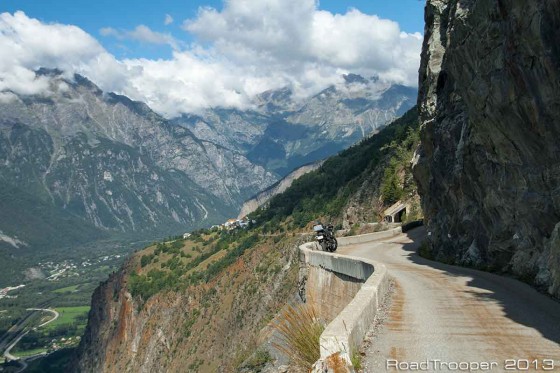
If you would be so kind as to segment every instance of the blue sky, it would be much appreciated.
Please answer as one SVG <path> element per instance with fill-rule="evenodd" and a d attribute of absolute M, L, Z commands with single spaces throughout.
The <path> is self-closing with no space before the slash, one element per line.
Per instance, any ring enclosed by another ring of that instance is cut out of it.
<path fill-rule="evenodd" d="M 146 25 L 152 30 L 163 33 L 169 33 L 179 40 L 189 43 L 196 39 L 192 35 L 181 28 L 182 21 L 196 18 L 199 7 L 213 7 L 220 11 L 223 7 L 223 0 L 162 0 L 158 1 L 114 0 L 0 0 L 0 12 L 14 12 L 21 9 L 29 16 L 47 23 L 59 23 L 76 25 L 98 39 L 111 53 L 120 58 L 170 58 L 171 48 L 165 45 L 158 45 L 130 40 L 119 40 L 99 34 L 102 28 L 109 27 L 119 30 L 130 30 L 139 25 Z M 402 30 L 411 33 L 418 32 L 423 33 L 423 20 L 424 0 L 359 0 L 355 1 L 323 0 L 319 4 L 319 9 L 337 13 L 344 13 L 350 8 L 355 8 L 366 14 L 372 14 L 398 22 Z M 165 26 L 164 21 L 167 13 L 174 19 L 173 23 Z"/>

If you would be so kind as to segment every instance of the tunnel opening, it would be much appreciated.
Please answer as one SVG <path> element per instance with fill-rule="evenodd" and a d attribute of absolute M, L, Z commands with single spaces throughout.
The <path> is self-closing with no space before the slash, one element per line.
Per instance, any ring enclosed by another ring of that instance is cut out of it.
<path fill-rule="evenodd" d="M 395 223 L 402 222 L 406 216 L 406 208 L 403 208 L 403 209 L 397 212 L 394 217 L 394 221 Z"/>

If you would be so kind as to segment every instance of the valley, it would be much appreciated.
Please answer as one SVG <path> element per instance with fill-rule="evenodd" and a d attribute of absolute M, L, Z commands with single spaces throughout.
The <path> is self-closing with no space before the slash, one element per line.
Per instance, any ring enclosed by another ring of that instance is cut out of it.
<path fill-rule="evenodd" d="M 14 95 L 0 102 L 0 256 L 14 264 L 0 278 L 0 286 L 4 286 L 3 277 L 22 278 L 20 262 L 41 256 L 41 252 L 113 242 L 120 244 L 160 238 L 210 226 L 236 216 L 246 200 L 280 180 L 283 176 L 307 163 L 328 157 L 376 131 L 412 106 L 417 93 L 413 90 L 347 74 L 345 82 L 327 89 L 308 100 L 296 101 L 291 91 L 268 92 L 259 95 L 257 108 L 244 110 L 215 108 L 207 110 L 203 116 L 189 115 L 167 119 L 154 112 L 145 104 L 114 93 L 104 92 L 87 78 L 76 74 L 70 78 L 60 70 L 42 68 L 36 71 L 37 78 L 48 81 L 48 98 L 37 95 Z"/>
<path fill-rule="evenodd" d="M 108 244 L 105 249 L 99 248 L 90 252 L 84 251 L 77 253 L 60 252 L 54 251 L 37 262 L 31 267 L 23 267 L 22 271 L 27 275 L 18 286 L 7 287 L 8 291 L 0 290 L 0 352 L 14 358 L 30 358 L 65 349 L 70 351 L 77 346 L 85 328 L 91 301 L 91 295 L 97 285 L 111 273 L 117 270 L 131 251 Z M 33 261 L 26 261 L 26 266 L 32 265 Z M 19 369 L 16 363 L 14 372 Z M 53 311 L 57 316 L 53 320 Z M 38 308 L 45 309 L 42 313 Z"/>
<path fill-rule="evenodd" d="M 385 198 L 389 204 L 396 198 L 412 192 L 409 185 L 405 189 L 386 187 L 384 192 L 369 193 L 368 184 L 390 183 L 397 173 L 405 172 L 407 181 L 412 176 L 405 163 L 418 140 L 416 115 L 413 109 L 395 123 L 324 163 L 299 173 L 297 177 L 268 198 L 272 198 L 267 209 L 258 209 L 250 215 L 249 221 L 257 224 L 245 234 L 244 229 L 231 231 L 215 228 L 211 231 L 194 231 L 188 239 L 171 238 L 130 257 L 132 251 L 146 245 L 139 236 L 134 244 L 122 243 L 118 240 L 107 240 L 67 249 L 60 248 L 35 252 L 23 246 L 13 258 L 12 270 L 17 276 L 5 272 L 3 276 L 8 285 L 26 285 L 7 294 L 11 297 L 0 299 L 2 332 L 7 342 L 22 337 L 9 353 L 15 357 L 48 352 L 48 358 L 35 360 L 35 365 L 55 359 L 53 364 L 66 359 L 84 334 L 85 320 L 93 291 L 100 282 L 105 283 L 107 277 L 114 277 L 121 266 L 130 267 L 131 263 L 139 263 L 141 269 L 130 273 L 127 288 L 138 301 L 137 307 L 162 293 L 193 289 L 202 295 L 209 290 L 205 284 L 212 281 L 215 276 L 222 277 L 225 270 L 255 247 L 262 247 L 254 260 L 262 261 L 263 254 L 269 264 L 257 271 L 258 279 L 252 279 L 250 289 L 245 285 L 235 291 L 259 296 L 253 287 L 275 289 L 284 294 L 267 307 L 280 303 L 296 287 L 292 263 L 279 263 L 283 256 L 294 258 L 293 242 L 300 242 L 306 233 L 307 220 L 312 216 L 338 215 L 337 224 L 342 228 L 346 221 L 340 218 L 341 209 L 354 198 L 358 200 Z M 32 329 L 41 323 L 40 313 L 27 310 L 33 308 L 47 308 L 55 310 L 82 310 L 82 312 L 61 325 L 53 321 L 54 327 Z M 368 222 L 383 211 L 381 207 L 373 214 L 366 206 L 362 213 L 354 201 L 350 215 L 356 231 L 358 222 Z M 307 185 L 316 184 L 319 179 L 325 181 L 321 199 L 331 200 L 331 203 L 313 203 L 318 197 L 307 196 Z M 261 315 L 263 322 L 252 327 L 262 327 L 272 314 L 270 308 Z M 189 364 L 198 365 L 204 357 L 194 355 Z M 350 180 L 355 180 L 342 195 L 338 190 Z M 390 162 L 393 171 L 385 176 L 382 170 Z M 250 280 L 255 273 L 250 265 L 246 270 Z M 282 257 L 274 252 L 279 246 L 284 253 Z M 372 151 L 380 154 L 372 159 L 367 155 Z M 286 283 L 272 285 L 279 278 Z M 241 349 L 234 351 L 241 356 L 246 353 Z M 248 307 L 253 302 L 246 299 L 243 303 Z M 401 145 L 392 142 L 395 138 L 400 139 Z M 379 169 L 372 177 L 369 171 Z M 18 283 L 7 282 L 18 278 Z M 241 319 L 239 326 L 246 325 Z M 258 285 L 266 277 L 265 283 Z"/>

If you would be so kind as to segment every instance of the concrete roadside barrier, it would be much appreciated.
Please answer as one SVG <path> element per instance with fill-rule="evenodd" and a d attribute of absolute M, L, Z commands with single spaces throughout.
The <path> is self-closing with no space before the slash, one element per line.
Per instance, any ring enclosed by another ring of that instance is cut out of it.
<path fill-rule="evenodd" d="M 386 267 L 381 263 L 365 259 L 315 250 L 316 246 L 313 242 L 300 245 L 301 258 L 310 269 L 319 268 L 335 274 L 338 281 L 361 282 L 361 286 L 357 292 L 326 327 L 320 338 L 320 352 L 321 360 L 325 360 L 328 356 L 338 353 L 351 366 L 351 355 L 356 353 L 355 349 L 359 348 L 366 334 L 373 322 L 378 311 L 379 303 L 384 297 L 388 290 L 389 284 L 389 278 Z M 401 231 L 400 227 L 393 230 L 350 237 L 343 237 L 339 239 L 339 246 L 385 239 L 398 235 Z M 315 286 L 333 286 L 328 282 L 320 283 Z M 321 288 L 314 290 L 320 292 Z"/>
<path fill-rule="evenodd" d="M 402 233 L 401 227 L 397 227 L 389 230 L 360 235 L 344 237 L 337 237 L 337 239 L 339 246 L 343 246 L 348 245 L 362 243 L 390 238 Z"/>

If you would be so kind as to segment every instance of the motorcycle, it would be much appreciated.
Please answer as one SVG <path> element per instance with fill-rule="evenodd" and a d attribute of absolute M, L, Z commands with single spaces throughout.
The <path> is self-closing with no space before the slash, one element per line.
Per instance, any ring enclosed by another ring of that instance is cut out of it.
<path fill-rule="evenodd" d="M 332 224 L 327 224 L 325 228 L 320 222 L 314 225 L 313 229 L 316 235 L 316 239 L 323 251 L 333 252 L 336 251 L 338 244 L 336 239 L 334 235 L 334 228 Z"/>

